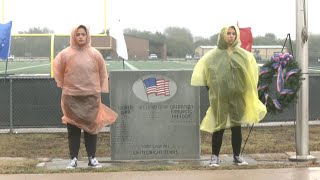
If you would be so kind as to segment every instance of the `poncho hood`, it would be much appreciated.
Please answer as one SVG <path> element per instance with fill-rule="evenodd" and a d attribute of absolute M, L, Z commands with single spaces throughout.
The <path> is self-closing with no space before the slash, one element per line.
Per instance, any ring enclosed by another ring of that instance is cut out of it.
<path fill-rule="evenodd" d="M 238 27 L 237 26 L 227 25 L 229 26 L 224 26 L 221 30 L 218 37 L 217 45 L 219 49 L 227 49 L 228 47 L 228 45 L 225 39 L 226 39 L 227 33 L 229 27 L 234 27 L 236 32 L 236 38 L 234 42 L 231 46 L 232 47 L 240 46 L 240 31 Z"/>
<path fill-rule="evenodd" d="M 77 46 L 76 37 L 76 33 L 77 29 L 81 26 L 85 27 L 87 34 L 87 40 L 84 46 L 82 47 L 85 48 L 91 47 L 91 38 L 90 31 L 89 27 L 88 27 L 84 25 L 78 25 L 74 27 L 73 28 L 71 32 L 70 41 L 70 46 L 74 48 L 80 48 L 78 44 Z"/>

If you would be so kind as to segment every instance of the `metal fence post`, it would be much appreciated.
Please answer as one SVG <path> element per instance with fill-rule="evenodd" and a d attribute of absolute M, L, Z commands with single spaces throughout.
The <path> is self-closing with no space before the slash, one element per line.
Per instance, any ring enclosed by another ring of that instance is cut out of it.
<path fill-rule="evenodd" d="M 12 79 L 11 77 L 9 81 L 10 82 L 9 85 L 9 118 L 10 124 L 9 122 L 10 126 L 10 133 L 13 133 L 13 100 L 12 102 L 13 94 Z"/>

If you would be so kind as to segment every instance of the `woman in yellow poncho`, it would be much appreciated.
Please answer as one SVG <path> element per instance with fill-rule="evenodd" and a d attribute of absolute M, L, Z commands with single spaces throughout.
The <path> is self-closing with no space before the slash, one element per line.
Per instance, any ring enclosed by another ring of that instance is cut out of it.
<path fill-rule="evenodd" d="M 219 156 L 224 130 L 231 127 L 232 134 L 233 162 L 238 165 L 247 165 L 247 162 L 239 156 L 240 154 L 242 139 L 241 128 L 241 124 L 252 123 L 256 123 L 263 119 L 266 114 L 266 108 L 261 102 L 258 97 L 258 92 L 257 88 L 258 80 L 258 67 L 255 59 L 253 55 L 240 47 L 240 32 L 238 27 L 234 26 L 227 26 L 222 28 L 218 38 L 217 48 L 210 51 L 203 56 L 196 65 L 192 74 L 191 85 L 196 86 L 207 86 L 208 90 L 210 105 L 199 129 L 212 133 L 212 156 L 209 166 L 219 166 Z"/>

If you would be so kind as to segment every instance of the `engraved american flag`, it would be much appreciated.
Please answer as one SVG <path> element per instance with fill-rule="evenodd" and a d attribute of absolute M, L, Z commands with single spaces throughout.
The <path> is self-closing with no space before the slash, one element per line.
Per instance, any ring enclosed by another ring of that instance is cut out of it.
<path fill-rule="evenodd" d="M 156 94 L 154 95 L 159 96 L 163 95 L 166 96 L 170 96 L 170 82 L 169 80 L 161 79 L 152 78 L 148 78 L 144 80 L 143 81 L 146 91 L 146 92 L 147 95 L 152 94 Z"/>

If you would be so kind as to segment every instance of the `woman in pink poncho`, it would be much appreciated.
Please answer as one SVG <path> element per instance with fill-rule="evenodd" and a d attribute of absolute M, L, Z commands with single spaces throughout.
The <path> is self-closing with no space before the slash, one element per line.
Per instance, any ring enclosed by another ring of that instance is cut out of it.
<path fill-rule="evenodd" d="M 71 160 L 67 168 L 74 169 L 77 165 L 77 158 L 80 146 L 81 130 L 82 128 L 84 132 L 85 145 L 89 161 L 88 166 L 91 167 L 101 167 L 95 157 L 97 140 L 97 135 L 103 127 L 114 122 L 118 115 L 112 110 L 103 104 L 101 102 L 101 92 L 108 93 L 109 89 L 108 84 L 108 75 L 105 63 L 101 53 L 91 46 L 91 39 L 89 30 L 85 25 L 80 25 L 73 29 L 70 38 L 70 46 L 62 50 L 56 57 L 53 64 L 54 70 L 54 77 L 58 87 L 62 88 L 61 107 L 64 115 L 62 118 L 62 122 L 67 125 L 69 146 Z"/>

